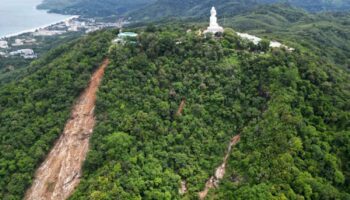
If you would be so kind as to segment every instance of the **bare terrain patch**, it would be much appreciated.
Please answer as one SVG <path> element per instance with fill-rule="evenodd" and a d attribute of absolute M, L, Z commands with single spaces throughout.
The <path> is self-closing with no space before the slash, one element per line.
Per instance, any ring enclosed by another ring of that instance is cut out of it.
<path fill-rule="evenodd" d="M 27 200 L 65 200 L 70 196 L 79 183 L 82 173 L 81 169 L 89 148 L 89 139 L 92 133 L 95 124 L 94 111 L 96 99 L 96 91 L 97 91 L 105 70 L 109 63 L 107 58 L 93 75 L 88 86 L 81 95 L 78 100 L 72 111 L 71 117 L 65 125 L 64 131 L 56 142 L 53 148 L 36 172 L 34 181 L 31 187 L 27 192 L 25 198 Z"/>
<path fill-rule="evenodd" d="M 201 200 L 205 199 L 210 189 L 215 188 L 213 187 L 218 187 L 218 185 L 221 179 L 224 177 L 228 159 L 230 154 L 232 150 L 232 147 L 236 145 L 240 140 L 240 135 L 235 135 L 231 140 L 229 144 L 227 152 L 223 160 L 223 163 L 217 168 L 216 169 L 215 173 L 206 183 L 204 190 L 198 193 L 199 197 Z"/>
<path fill-rule="evenodd" d="M 176 116 L 181 116 L 183 112 L 186 102 L 186 98 L 182 98 L 182 100 L 176 113 Z"/>

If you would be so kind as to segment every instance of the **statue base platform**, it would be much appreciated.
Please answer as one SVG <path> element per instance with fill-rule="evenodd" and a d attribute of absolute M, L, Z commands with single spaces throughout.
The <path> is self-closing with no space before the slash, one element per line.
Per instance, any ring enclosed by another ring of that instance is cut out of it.
<path fill-rule="evenodd" d="M 204 31 L 205 35 L 207 33 L 213 33 L 214 34 L 219 33 L 223 33 L 224 31 L 223 27 L 219 26 L 214 26 L 216 27 L 208 27 L 207 30 Z"/>

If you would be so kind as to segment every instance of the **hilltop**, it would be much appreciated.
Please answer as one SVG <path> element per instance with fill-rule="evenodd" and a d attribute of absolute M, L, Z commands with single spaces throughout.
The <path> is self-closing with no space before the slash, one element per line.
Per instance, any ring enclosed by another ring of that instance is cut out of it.
<path fill-rule="evenodd" d="M 0 87 L 0 131 L 3 135 L 0 145 L 1 150 L 0 181 L 2 199 L 21 198 L 31 182 L 35 170 L 45 156 L 64 127 L 64 123 L 69 119 L 69 111 L 75 99 L 87 84 L 89 77 L 106 55 L 112 61 L 107 68 L 97 96 L 96 113 L 96 124 L 90 143 L 90 150 L 84 165 L 82 181 L 70 199 L 140 199 L 195 198 L 221 163 L 232 137 L 239 134 L 242 139 L 228 156 L 226 172 L 218 188 L 209 191 L 208 198 L 221 199 L 228 196 L 250 199 L 260 195 L 261 199 L 288 198 L 344 199 L 349 197 L 349 169 L 347 165 L 349 154 L 347 150 L 350 140 L 348 132 L 349 122 L 349 75 L 328 61 L 315 59 L 300 51 L 290 52 L 280 49 L 271 49 L 240 39 L 233 30 L 227 29 L 222 38 L 205 37 L 197 35 L 198 25 L 177 25 L 173 24 L 131 29 L 139 34 L 138 39 L 123 46 L 109 43 L 117 32 L 100 32 L 59 48 L 40 60 L 32 74 L 20 80 Z M 183 182 L 187 191 L 182 196 L 178 191 Z"/>
<path fill-rule="evenodd" d="M 234 31 L 227 29 L 223 38 L 204 38 L 196 33 L 198 26 L 185 26 L 181 27 L 171 24 L 153 28 L 133 30 L 140 33 L 138 44 L 130 43 L 124 46 L 111 47 L 109 56 L 111 60 L 99 92 L 96 106 L 97 124 L 91 139 L 91 149 L 84 166 L 84 178 L 71 199 L 91 198 L 104 199 L 131 199 L 135 198 L 152 199 L 196 199 L 207 181 L 221 163 L 232 137 L 240 133 L 241 139 L 230 155 L 225 176 L 218 189 L 209 190 L 208 199 L 224 199 L 228 197 L 235 199 L 275 199 L 279 198 L 294 199 L 302 198 L 321 199 L 349 199 L 349 169 L 347 165 L 349 155 L 347 149 L 350 143 L 348 128 L 349 107 L 347 103 L 349 98 L 349 75 L 329 62 L 312 58 L 301 52 L 288 52 L 281 49 L 268 49 L 248 43 L 235 35 Z M 182 182 L 187 190 L 182 197 L 178 191 Z M 176 114 L 184 108 L 181 115 Z"/>
<path fill-rule="evenodd" d="M 246 1 L 238 3 L 234 1 L 229 4 L 224 1 L 217 7 L 219 14 L 219 21 L 223 26 L 232 28 L 241 32 L 247 32 L 265 38 L 295 45 L 305 52 L 311 49 L 313 50 L 308 52 L 321 58 L 325 57 L 343 68 L 349 68 L 350 58 L 350 35 L 350 17 L 348 12 L 344 12 L 310 13 L 300 9 L 285 4 L 259 5 L 254 4 L 253 1 Z M 140 7 L 126 11 L 123 15 L 132 17 L 131 20 L 137 19 L 152 20 L 155 24 L 170 23 L 189 23 L 200 23 L 206 27 L 209 14 L 208 9 L 211 5 L 203 1 L 195 7 L 192 1 L 179 5 L 175 3 L 164 3 L 164 7 L 158 12 L 159 7 L 141 1 L 133 2 L 118 4 L 119 7 L 139 4 L 143 10 L 134 11 Z M 10 58 L 0 58 L 0 82 L 4 83 L 12 80 L 19 76 L 26 76 L 26 66 L 28 66 L 31 60 L 19 59 L 18 57 Z M 40 45 L 33 47 L 36 53 L 40 56 L 50 49 L 67 42 L 83 34 L 81 32 L 68 37 L 43 37 L 37 38 Z M 134 23 L 130 26 L 143 26 L 148 23 L 142 20 L 138 23 Z M 52 2 L 52 7 L 61 7 L 52 1 L 45 1 L 46 7 Z M 108 4 L 93 5 L 96 10 L 101 10 L 99 6 L 104 6 Z M 103 11 L 107 16 L 111 14 L 117 14 L 107 11 Z M 116 8 L 112 2 L 108 9 Z M 68 1 L 73 3 L 78 5 L 79 1 Z M 148 13 L 153 13 L 151 16 L 144 15 Z M 79 7 L 91 5 L 88 3 Z M 66 7 L 72 4 L 64 4 Z M 84 9 L 88 13 L 90 9 Z M 177 13 L 174 17 L 172 13 Z M 175 12 L 176 8 L 180 8 Z"/>
<path fill-rule="evenodd" d="M 145 21 L 157 23 L 168 23 L 172 20 L 175 24 L 178 20 L 189 23 L 206 21 L 209 16 L 208 8 L 215 4 L 220 16 L 220 23 L 227 27 L 233 28 L 242 32 L 249 32 L 270 39 L 277 39 L 284 42 L 290 42 L 303 48 L 310 49 L 320 57 L 326 57 L 345 68 L 349 68 L 350 46 L 349 26 L 350 22 L 349 12 L 327 12 L 311 13 L 301 9 L 309 7 L 315 8 L 319 8 L 318 11 L 337 10 L 347 11 L 348 3 L 344 1 L 291 1 L 287 3 L 282 3 L 275 4 L 278 0 L 238 0 L 232 1 L 222 0 L 213 2 L 209 0 L 203 1 L 175 1 L 160 0 L 153 2 L 138 1 L 131 3 L 117 3 L 119 7 L 126 7 L 122 12 L 110 11 L 107 9 L 116 9 L 115 3 L 109 2 L 103 4 L 90 6 L 99 10 L 103 10 L 104 16 L 113 15 L 121 17 L 130 17 L 132 21 L 137 21 L 142 25 Z M 85 1 L 83 5 L 76 6 L 82 8 L 91 4 Z M 87 14 L 90 12 L 88 8 L 83 11 Z M 47 0 L 47 4 L 54 0 Z M 91 16 L 97 16 L 100 15 L 96 13 Z M 73 4 L 78 5 L 79 1 Z M 80 13 L 77 9 L 75 13 Z"/>

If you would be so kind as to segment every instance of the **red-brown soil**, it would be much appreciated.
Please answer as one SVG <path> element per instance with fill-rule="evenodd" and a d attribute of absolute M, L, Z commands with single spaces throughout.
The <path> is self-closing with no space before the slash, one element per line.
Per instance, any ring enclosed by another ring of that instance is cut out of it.
<path fill-rule="evenodd" d="M 206 182 L 205 189 L 202 191 L 198 193 L 199 197 L 201 200 L 205 199 L 210 189 L 217 187 L 221 179 L 224 177 L 227 163 L 229 156 L 232 150 L 232 147 L 236 145 L 240 140 L 240 135 L 235 135 L 231 140 L 226 154 L 223 160 L 223 162 L 217 169 L 216 167 L 215 175 L 214 175 Z"/>
<path fill-rule="evenodd" d="M 176 116 L 181 116 L 183 112 L 186 102 L 186 100 L 187 99 L 183 98 L 180 104 L 176 113 Z"/>
<path fill-rule="evenodd" d="M 25 198 L 27 200 L 65 200 L 70 196 L 79 183 L 82 173 L 81 169 L 89 148 L 89 139 L 92 133 L 95 124 L 94 111 L 97 91 L 105 70 L 109 63 L 107 58 L 93 75 L 88 86 L 80 96 L 72 111 L 71 117 L 66 124 L 64 131 L 56 142 L 53 148 L 45 160 L 37 170 L 34 181 L 31 187 L 27 192 Z"/>

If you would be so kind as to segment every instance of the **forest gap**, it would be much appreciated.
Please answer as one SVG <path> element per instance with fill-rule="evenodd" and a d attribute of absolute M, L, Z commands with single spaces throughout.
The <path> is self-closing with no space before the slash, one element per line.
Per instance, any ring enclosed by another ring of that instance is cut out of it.
<path fill-rule="evenodd" d="M 204 200 L 206 197 L 210 189 L 218 187 L 218 185 L 221 179 L 223 179 L 226 170 L 227 162 L 233 147 L 240 141 L 240 133 L 232 138 L 228 146 L 228 148 L 223 160 L 223 162 L 217 169 L 216 167 L 215 173 L 214 175 L 210 177 L 210 179 L 206 182 L 204 190 L 198 193 L 199 198 L 200 200 Z"/>
<path fill-rule="evenodd" d="M 95 124 L 94 111 L 96 99 L 96 93 L 104 74 L 105 68 L 109 65 L 109 60 L 105 59 L 99 68 L 94 73 L 91 78 L 89 85 L 80 96 L 72 110 L 71 117 L 66 124 L 63 132 L 46 158 L 36 172 L 32 185 L 26 194 L 25 199 L 30 200 L 63 200 L 69 197 L 79 183 L 82 174 L 81 169 L 89 147 L 89 140 Z"/>

